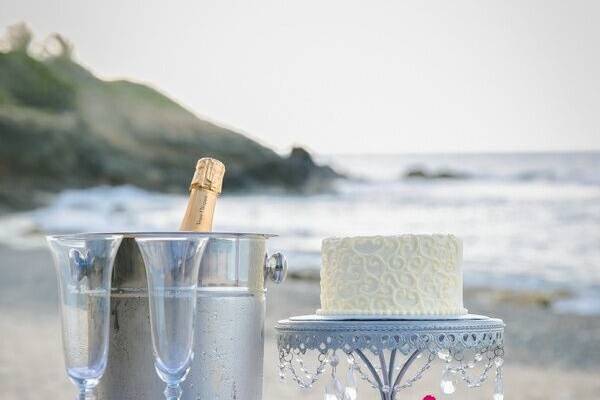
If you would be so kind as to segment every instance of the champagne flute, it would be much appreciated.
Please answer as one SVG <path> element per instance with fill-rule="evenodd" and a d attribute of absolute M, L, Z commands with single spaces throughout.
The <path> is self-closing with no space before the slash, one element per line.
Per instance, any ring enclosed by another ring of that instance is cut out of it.
<path fill-rule="evenodd" d="M 53 255 L 58 281 L 62 327 L 62 340 L 66 367 L 68 376 L 78 389 L 77 400 L 92 400 L 96 398 L 95 389 L 103 374 L 107 364 L 109 324 L 111 279 L 114 260 L 122 238 L 122 235 L 104 234 L 83 234 L 81 235 L 68 235 L 48 236 L 47 240 Z"/>
<path fill-rule="evenodd" d="M 172 236 L 146 235 L 136 238 L 146 267 L 153 349 L 157 374 L 166 385 L 164 395 L 167 400 L 179 400 L 182 393 L 180 385 L 185 379 L 189 371 L 193 357 L 193 345 L 196 303 L 196 293 L 200 263 L 205 246 L 208 239 L 206 235 L 189 233 Z"/>

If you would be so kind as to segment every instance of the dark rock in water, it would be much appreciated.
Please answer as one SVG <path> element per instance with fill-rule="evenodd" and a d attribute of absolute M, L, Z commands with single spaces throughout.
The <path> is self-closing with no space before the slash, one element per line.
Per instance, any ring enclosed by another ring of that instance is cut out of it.
<path fill-rule="evenodd" d="M 298 147 L 294 147 L 291 152 L 285 163 L 271 163 L 265 166 L 263 171 L 259 174 L 264 180 L 268 181 L 276 177 L 283 177 L 284 185 L 287 189 L 296 191 L 300 190 L 313 192 L 324 189 L 323 184 L 326 184 L 335 178 L 340 176 L 332 168 L 325 166 L 317 166 L 312 157 L 305 149 Z"/>
<path fill-rule="evenodd" d="M 294 268 L 294 270 L 288 272 L 287 279 L 298 280 L 318 282 L 320 281 L 320 270 L 313 268 Z"/>
<path fill-rule="evenodd" d="M 516 175 L 516 178 L 521 181 L 531 181 L 538 180 L 553 181 L 557 179 L 556 175 L 554 171 L 548 170 L 533 170 L 529 171 L 524 171 Z"/>
<path fill-rule="evenodd" d="M 411 169 L 403 176 L 406 178 L 426 178 L 430 175 L 429 174 L 422 170 L 418 169 Z"/>
<path fill-rule="evenodd" d="M 404 174 L 404 178 L 411 179 L 465 179 L 470 178 L 468 174 L 450 170 L 441 170 L 433 172 L 430 172 L 424 169 L 414 168 L 409 170 Z"/>
<path fill-rule="evenodd" d="M 185 192 L 192 176 L 197 159 L 206 156 L 218 158 L 226 164 L 227 170 L 224 185 L 224 192 L 249 189 L 268 188 L 299 191 L 324 189 L 338 175 L 331 168 L 317 165 L 306 150 L 296 147 L 288 157 L 282 157 L 270 149 L 238 133 L 200 119 L 184 108 L 150 87 L 126 81 L 103 81 L 67 57 L 59 56 L 38 60 L 21 50 L 0 54 L 0 203 L 11 208 L 27 208 L 39 204 L 42 197 L 27 195 L 33 192 L 42 194 L 56 192 L 66 188 L 88 187 L 103 184 L 130 184 L 151 190 Z"/>
<path fill-rule="evenodd" d="M 433 179 L 467 179 L 470 177 L 468 174 L 456 171 L 448 170 L 442 170 L 433 174 Z"/>

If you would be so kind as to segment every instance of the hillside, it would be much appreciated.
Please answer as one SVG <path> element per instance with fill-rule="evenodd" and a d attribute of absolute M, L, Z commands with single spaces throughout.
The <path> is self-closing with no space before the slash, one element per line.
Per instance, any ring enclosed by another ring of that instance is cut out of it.
<path fill-rule="evenodd" d="M 68 188 L 107 184 L 111 185 L 130 184 L 153 190 L 184 192 L 192 175 L 196 160 L 203 156 L 213 156 L 223 161 L 228 166 L 223 191 L 232 191 L 261 188 L 272 188 L 284 190 L 318 190 L 337 174 L 331 168 L 316 166 L 307 151 L 297 148 L 286 158 L 240 134 L 200 119 L 186 109 L 150 87 L 127 81 L 103 81 L 65 55 L 36 58 L 21 49 L 0 53 L 0 204 L 13 208 L 28 208 L 44 201 L 44 194 Z"/>

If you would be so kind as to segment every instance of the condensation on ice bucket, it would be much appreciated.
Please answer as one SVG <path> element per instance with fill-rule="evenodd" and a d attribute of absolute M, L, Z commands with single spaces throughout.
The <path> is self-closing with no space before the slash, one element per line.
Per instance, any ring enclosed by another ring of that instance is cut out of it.
<path fill-rule="evenodd" d="M 278 253 L 268 257 L 265 243 L 273 235 L 225 233 L 193 233 L 208 236 L 209 240 L 201 263 L 199 282 L 194 349 L 195 354 L 190 373 L 183 384 L 183 400 L 216 399 L 258 400 L 262 398 L 264 326 L 265 310 L 265 282 L 268 277 L 278 283 L 285 279 L 285 259 Z M 116 257 L 113 272 L 111 303 L 111 323 L 109 345 L 108 365 L 98 389 L 98 400 L 163 400 L 163 385 L 154 370 L 149 317 L 145 267 L 134 237 L 149 235 L 153 233 L 123 233 L 124 237 Z M 159 232 L 157 236 L 165 237 L 191 234 L 187 232 Z"/>

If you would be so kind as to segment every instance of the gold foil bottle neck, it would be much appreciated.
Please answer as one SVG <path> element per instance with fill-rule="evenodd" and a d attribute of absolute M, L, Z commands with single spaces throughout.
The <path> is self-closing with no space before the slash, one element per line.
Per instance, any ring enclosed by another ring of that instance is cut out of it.
<path fill-rule="evenodd" d="M 222 188 L 222 183 L 225 171 L 225 166 L 220 161 L 210 158 L 203 158 L 197 161 L 196 169 L 190 187 L 190 195 L 185 213 L 180 226 L 180 230 L 187 231 L 207 232 L 212 230 L 212 224 L 215 207 L 217 200 Z"/>
<path fill-rule="evenodd" d="M 205 189 L 220 194 L 222 189 L 222 184 L 225 171 L 225 167 L 223 163 L 213 158 L 203 158 L 198 160 L 193 178 L 190 186 L 190 190 L 195 189 Z"/>

